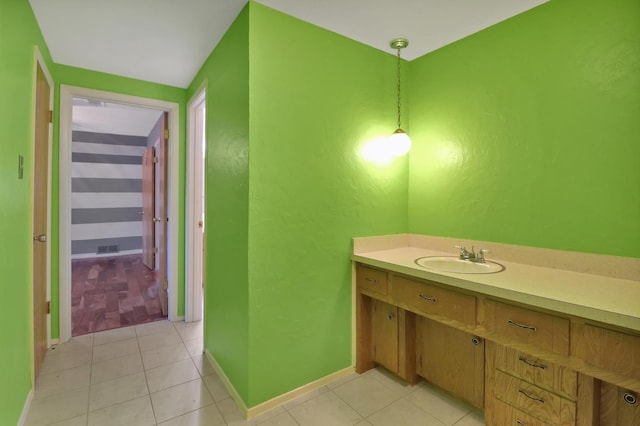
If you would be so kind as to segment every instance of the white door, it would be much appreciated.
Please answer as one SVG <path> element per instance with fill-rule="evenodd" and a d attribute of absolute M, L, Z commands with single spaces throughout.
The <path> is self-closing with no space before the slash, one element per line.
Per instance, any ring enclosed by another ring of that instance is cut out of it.
<path fill-rule="evenodd" d="M 202 320 L 203 314 L 204 268 L 204 229 L 205 183 L 204 176 L 205 172 L 206 118 L 206 94 L 204 90 L 193 98 L 189 105 L 189 138 L 187 146 L 188 154 L 188 176 L 187 209 L 188 225 L 186 294 L 186 322 Z"/>

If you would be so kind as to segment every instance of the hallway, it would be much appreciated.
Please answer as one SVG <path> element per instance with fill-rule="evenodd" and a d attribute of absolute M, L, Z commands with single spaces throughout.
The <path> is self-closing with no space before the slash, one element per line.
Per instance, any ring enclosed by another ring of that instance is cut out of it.
<path fill-rule="evenodd" d="M 202 323 L 169 322 L 165 320 L 76 337 L 49 350 L 38 378 L 26 425 L 33 426 L 55 425 L 59 426 L 114 425 L 133 426 L 159 425 L 168 426 L 207 425 L 214 426 L 237 425 L 289 426 L 304 425 L 331 426 L 351 425 L 400 426 L 434 425 L 479 426 L 484 424 L 482 416 L 469 407 L 424 383 L 410 387 L 382 370 L 374 369 L 362 375 L 352 374 L 306 394 L 249 421 L 245 420 L 214 370 L 202 356 Z"/>

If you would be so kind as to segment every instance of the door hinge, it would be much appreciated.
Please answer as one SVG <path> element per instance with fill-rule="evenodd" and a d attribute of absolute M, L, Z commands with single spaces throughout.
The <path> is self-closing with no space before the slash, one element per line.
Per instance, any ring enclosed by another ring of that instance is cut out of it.
<path fill-rule="evenodd" d="M 158 163 L 158 157 L 153 157 L 153 163 Z"/>
<path fill-rule="evenodd" d="M 46 312 L 48 314 L 52 313 L 51 312 L 51 302 L 49 301 L 47 301 Z"/>
<path fill-rule="evenodd" d="M 156 254 L 158 253 L 158 248 L 156 247 L 153 248 L 153 253 Z"/>
<path fill-rule="evenodd" d="M 169 131 L 170 130 L 166 129 L 165 128 L 164 135 L 165 140 L 168 140 L 169 138 Z"/>
<path fill-rule="evenodd" d="M 168 280 L 165 279 L 164 282 L 163 287 L 165 290 L 168 289 Z"/>
<path fill-rule="evenodd" d="M 49 123 L 53 123 L 53 112 L 54 111 L 50 110 L 48 112 L 48 121 Z"/>

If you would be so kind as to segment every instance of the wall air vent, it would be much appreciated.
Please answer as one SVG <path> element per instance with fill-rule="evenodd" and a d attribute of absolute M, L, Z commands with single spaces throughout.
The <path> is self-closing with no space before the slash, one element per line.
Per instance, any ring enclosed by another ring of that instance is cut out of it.
<path fill-rule="evenodd" d="M 97 254 L 117 253 L 121 250 L 119 250 L 119 245 L 99 245 L 97 249 Z"/>

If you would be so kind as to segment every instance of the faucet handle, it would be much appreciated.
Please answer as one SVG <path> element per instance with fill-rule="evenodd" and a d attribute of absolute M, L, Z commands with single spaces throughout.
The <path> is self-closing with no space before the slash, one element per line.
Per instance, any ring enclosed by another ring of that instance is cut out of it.
<path fill-rule="evenodd" d="M 480 262 L 484 262 L 485 258 L 484 255 L 490 253 L 491 253 L 491 251 L 487 249 L 479 249 L 477 253 L 477 257 L 482 261 Z"/>
<path fill-rule="evenodd" d="M 459 253 L 460 259 L 468 259 L 469 257 L 469 253 L 466 248 L 465 246 L 456 246 L 454 247 L 460 249 L 460 255 Z"/>

